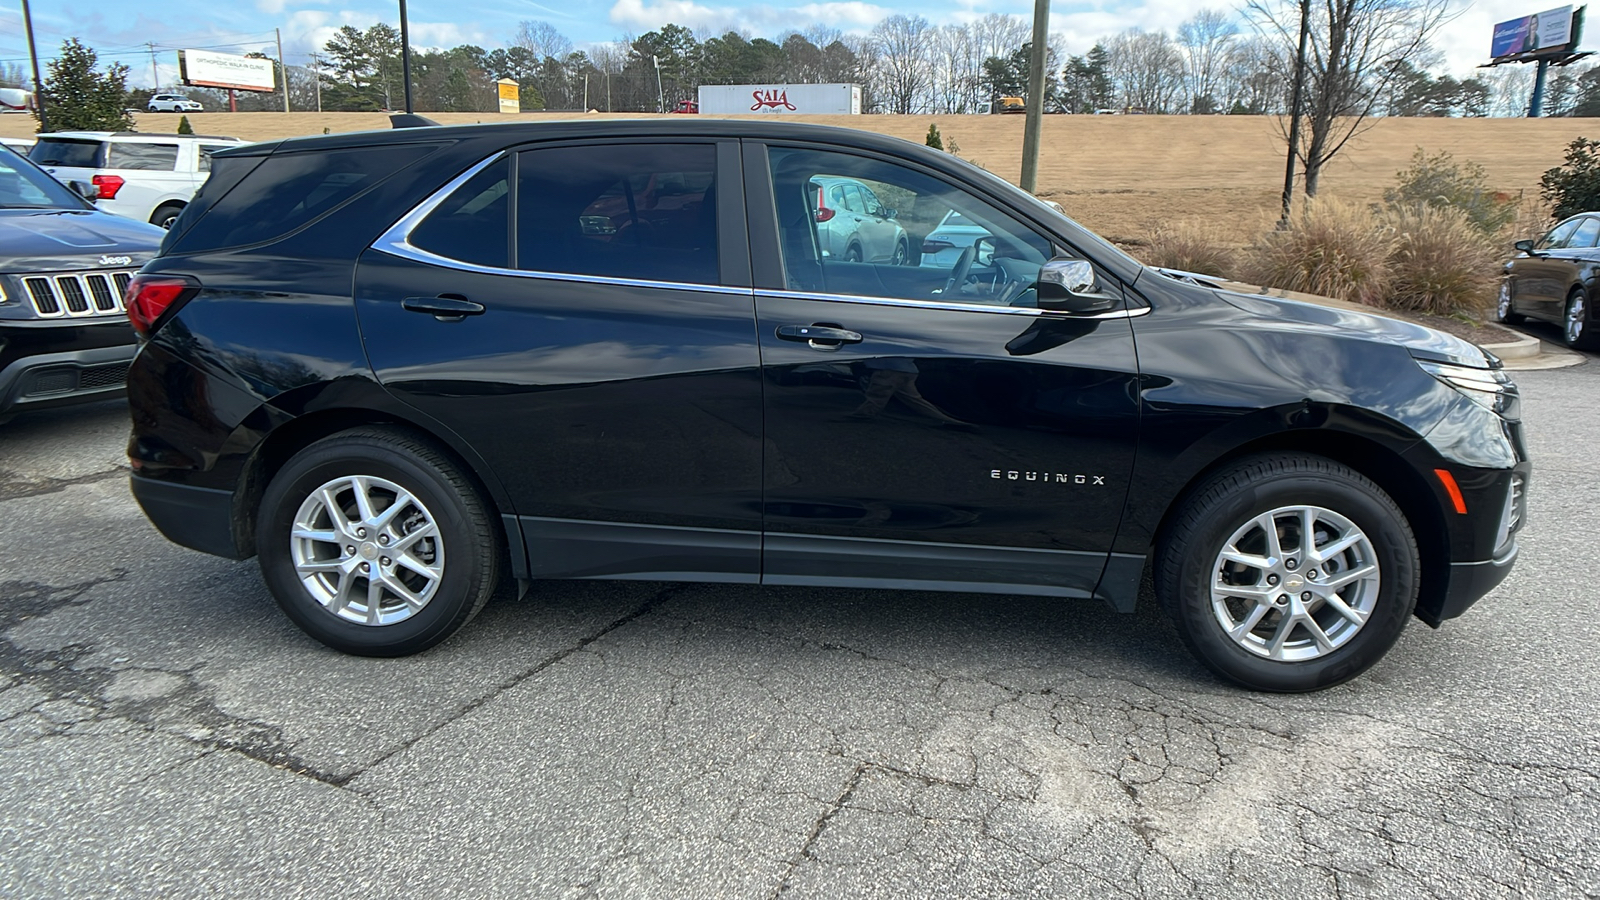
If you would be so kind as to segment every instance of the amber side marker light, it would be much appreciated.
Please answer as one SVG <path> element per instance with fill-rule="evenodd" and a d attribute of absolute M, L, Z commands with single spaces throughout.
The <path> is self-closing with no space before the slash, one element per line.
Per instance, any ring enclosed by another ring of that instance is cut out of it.
<path fill-rule="evenodd" d="M 1467 509 L 1463 496 L 1451 472 L 1446 469 L 1434 469 L 1435 473 L 1449 495 L 1456 513 L 1466 515 Z"/>

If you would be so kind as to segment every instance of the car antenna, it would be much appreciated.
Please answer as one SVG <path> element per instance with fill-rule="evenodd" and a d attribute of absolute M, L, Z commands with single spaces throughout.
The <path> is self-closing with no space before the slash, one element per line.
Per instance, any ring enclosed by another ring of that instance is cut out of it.
<path fill-rule="evenodd" d="M 390 115 L 392 127 L 396 129 L 418 127 L 438 126 L 439 123 L 420 115 L 408 113 L 399 113 Z"/>

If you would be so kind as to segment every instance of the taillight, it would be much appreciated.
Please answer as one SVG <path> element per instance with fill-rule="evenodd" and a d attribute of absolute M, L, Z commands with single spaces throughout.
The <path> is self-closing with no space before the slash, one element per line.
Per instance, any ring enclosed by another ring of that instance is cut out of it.
<path fill-rule="evenodd" d="M 815 216 L 817 222 L 822 223 L 830 221 L 835 216 L 835 211 L 827 207 L 824 196 L 825 192 L 823 188 L 818 187 L 818 207 Z"/>
<path fill-rule="evenodd" d="M 119 176 L 111 175 L 94 175 L 91 179 L 92 184 L 98 188 L 98 199 L 109 200 L 115 199 L 118 192 L 125 184 L 125 180 Z"/>
<path fill-rule="evenodd" d="M 953 248 L 953 244 L 947 241 L 931 239 L 925 239 L 921 245 L 921 251 L 925 254 L 935 254 Z"/>
<path fill-rule="evenodd" d="M 124 302 L 130 322 L 140 335 L 149 336 L 155 324 L 174 304 L 198 291 L 202 285 L 193 279 L 185 276 L 151 275 L 140 274 L 134 276 L 127 288 L 124 297 Z"/>

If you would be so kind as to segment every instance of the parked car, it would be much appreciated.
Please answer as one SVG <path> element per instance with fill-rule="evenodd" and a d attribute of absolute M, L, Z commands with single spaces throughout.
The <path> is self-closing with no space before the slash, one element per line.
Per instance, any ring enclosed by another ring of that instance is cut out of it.
<path fill-rule="evenodd" d="M 22 138 L 0 137 L 0 145 L 4 145 L 17 153 L 25 156 L 34 143 L 34 138 Z"/>
<path fill-rule="evenodd" d="M 814 217 L 817 224 L 817 237 L 823 256 L 854 262 L 885 262 L 895 265 L 905 265 L 910 257 L 910 243 L 905 231 L 895 220 L 898 211 L 885 206 L 867 185 L 855 179 L 819 175 L 809 182 L 816 191 Z"/>
<path fill-rule="evenodd" d="M 181 94 L 162 93 L 153 95 L 147 102 L 147 112 L 172 112 L 177 113 L 202 112 L 204 108 L 201 103 Z"/>
<path fill-rule="evenodd" d="M 127 370 L 135 350 L 135 337 L 122 306 L 122 295 L 137 268 L 153 256 L 164 234 L 160 229 L 104 213 L 9 148 L 0 145 L 0 423 L 10 419 L 16 412 L 115 397 L 124 391 Z"/>
<path fill-rule="evenodd" d="M 107 212 L 169 228 L 210 173 L 212 153 L 244 143 L 234 137 L 118 132 L 58 132 L 40 135 L 28 156 L 61 181 L 81 181 L 98 187 L 97 203 Z"/>
<path fill-rule="evenodd" d="M 940 221 L 938 226 L 925 237 L 920 245 L 922 266 L 949 269 L 953 267 L 962 253 L 980 238 L 990 236 L 987 229 L 968 220 L 958 210 L 952 209 Z"/>
<path fill-rule="evenodd" d="M 1562 326 L 1564 343 L 1575 349 L 1600 350 L 1600 319 L 1596 318 L 1594 304 L 1600 282 L 1600 212 L 1579 214 L 1563 220 L 1537 241 L 1523 240 L 1514 244 L 1519 255 L 1505 263 L 1496 312 L 1498 320 L 1508 324 L 1519 324 L 1526 316 Z"/>
<path fill-rule="evenodd" d="M 129 316 L 145 339 L 130 374 L 132 491 L 157 528 L 179 544 L 229 558 L 255 556 L 283 611 L 316 639 L 347 652 L 381 656 L 420 652 L 459 629 L 503 582 L 558 578 L 636 579 L 1013 593 L 1099 600 L 1131 612 L 1146 569 L 1187 645 L 1218 673 L 1257 690 L 1300 691 L 1345 681 L 1377 662 L 1413 615 L 1434 626 L 1463 612 L 1504 578 L 1516 558 L 1529 470 L 1515 386 L 1491 354 L 1438 331 L 1378 316 L 1220 290 L 1153 271 L 1030 196 L 955 156 L 868 132 L 786 122 L 667 118 L 421 128 L 303 138 L 230 150 L 129 291 Z M 818 196 L 838 185 L 884 185 L 907 210 L 954 209 L 987 231 L 947 269 L 865 262 L 828 252 Z"/>

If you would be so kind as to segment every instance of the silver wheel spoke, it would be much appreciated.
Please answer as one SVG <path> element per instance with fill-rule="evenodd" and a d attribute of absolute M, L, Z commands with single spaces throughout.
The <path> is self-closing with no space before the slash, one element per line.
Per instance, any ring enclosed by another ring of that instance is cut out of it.
<path fill-rule="evenodd" d="M 1334 649 L 1334 645 L 1328 636 L 1310 615 L 1299 619 L 1300 624 L 1311 634 L 1316 645 L 1321 651 L 1326 652 Z"/>
<path fill-rule="evenodd" d="M 409 554 L 405 554 L 394 558 L 397 566 L 403 566 L 408 569 L 431 580 L 436 580 L 441 577 L 441 572 L 437 566 L 429 566 Z"/>
<path fill-rule="evenodd" d="M 1306 565 L 1317 559 L 1315 543 L 1315 530 L 1316 516 L 1315 511 L 1309 508 L 1302 508 L 1300 512 L 1300 522 L 1301 530 L 1299 556 L 1300 561 Z"/>
<path fill-rule="evenodd" d="M 336 531 L 313 530 L 308 528 L 298 527 L 291 531 L 291 539 L 297 539 L 338 544 L 341 538 L 340 534 Z"/>
<path fill-rule="evenodd" d="M 1256 519 L 1256 524 L 1264 530 L 1267 547 L 1268 556 L 1275 563 L 1283 558 L 1282 550 L 1277 532 L 1275 516 L 1270 513 Z"/>
<path fill-rule="evenodd" d="M 431 523 L 425 526 L 400 537 L 388 548 L 389 552 L 396 554 L 403 554 L 410 549 L 419 541 L 424 538 L 437 536 L 437 529 Z"/>
<path fill-rule="evenodd" d="M 389 573 L 379 573 L 383 584 L 385 586 L 409 606 L 419 610 L 425 601 L 402 582 Z"/>
<path fill-rule="evenodd" d="M 1366 615 L 1350 607 L 1336 594 L 1330 593 L 1322 598 L 1327 605 L 1349 621 L 1359 626 L 1365 623 L 1367 619 Z"/>
<path fill-rule="evenodd" d="M 1340 590 L 1354 581 L 1368 577 L 1377 573 L 1377 567 L 1370 564 L 1358 568 L 1342 572 L 1319 585 L 1324 591 L 1331 592 Z"/>
<path fill-rule="evenodd" d="M 351 477 L 353 492 L 357 504 L 359 517 L 364 523 L 373 521 L 375 513 L 371 503 L 371 498 L 369 494 L 370 486 L 368 479 L 359 476 Z"/>
<path fill-rule="evenodd" d="M 383 583 L 380 578 L 368 577 L 366 620 L 366 625 L 379 625 L 382 606 Z"/>
<path fill-rule="evenodd" d="M 337 614 L 344 612 L 349 607 L 351 589 L 355 581 L 354 577 L 347 573 L 341 576 L 339 586 L 326 605 L 330 612 Z"/>
<path fill-rule="evenodd" d="M 1272 608 L 1269 603 L 1258 603 L 1248 616 L 1236 627 L 1230 632 L 1230 636 L 1237 641 L 1254 629 Z"/>
<path fill-rule="evenodd" d="M 1221 556 L 1221 560 L 1237 563 L 1255 569 L 1265 570 L 1270 569 L 1275 565 L 1276 561 L 1260 556 L 1240 552 L 1229 546 L 1223 550 Z"/>
<path fill-rule="evenodd" d="M 1267 645 L 1268 655 L 1274 658 L 1280 658 L 1285 641 L 1296 624 L 1294 619 L 1285 614 L 1279 621 L 1277 630 Z"/>
<path fill-rule="evenodd" d="M 350 523 L 332 492 L 332 484 L 323 487 L 317 494 L 336 530 L 346 533 L 351 532 Z"/>
<path fill-rule="evenodd" d="M 371 523 L 372 527 L 379 530 L 388 528 L 394 519 L 401 511 L 414 502 L 410 495 L 402 492 L 397 494 L 393 503 L 381 513 L 374 517 Z"/>
<path fill-rule="evenodd" d="M 303 577 L 319 574 L 328 574 L 343 573 L 346 568 L 346 560 L 328 560 L 324 561 L 296 564 L 296 571 Z"/>
<path fill-rule="evenodd" d="M 1365 538 L 1364 534 L 1355 531 L 1329 543 L 1324 547 L 1313 550 L 1309 555 L 1314 560 L 1319 563 L 1335 557 Z"/>

